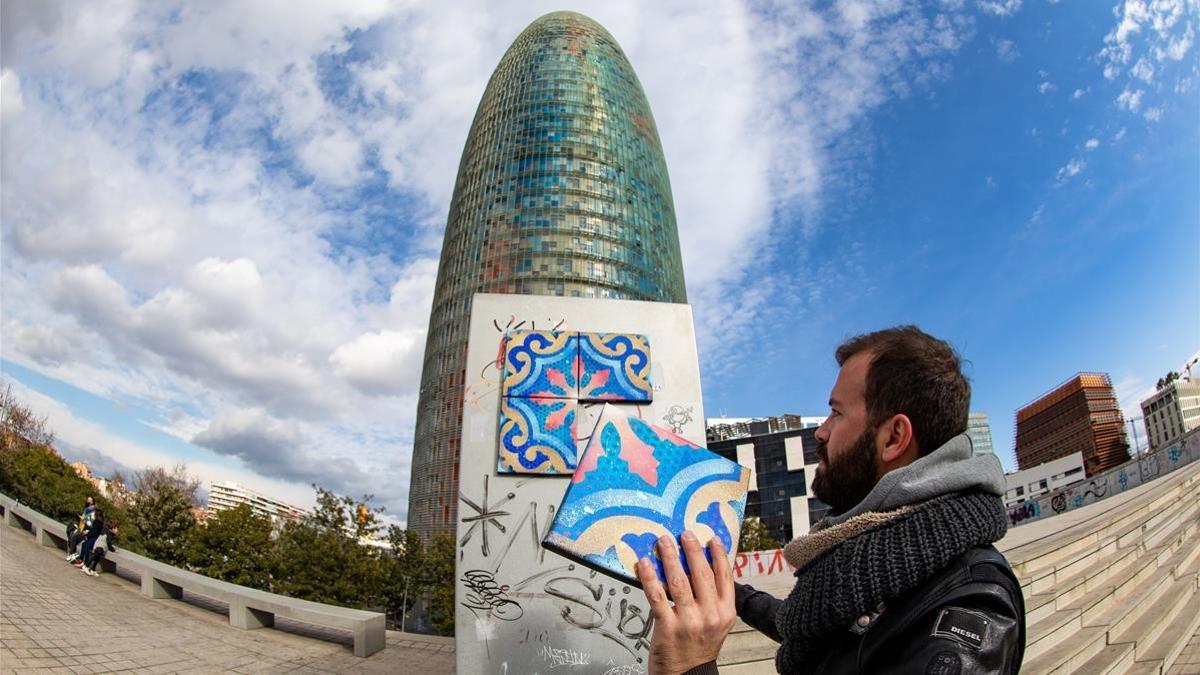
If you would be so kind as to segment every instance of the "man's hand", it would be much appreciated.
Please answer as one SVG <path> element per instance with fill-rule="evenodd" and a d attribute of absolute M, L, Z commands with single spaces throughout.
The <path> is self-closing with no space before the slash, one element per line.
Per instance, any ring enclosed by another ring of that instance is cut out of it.
<path fill-rule="evenodd" d="M 660 582 L 649 559 L 644 558 L 637 563 L 637 573 L 654 617 L 649 664 L 649 672 L 653 675 L 674 675 L 716 659 L 725 638 L 736 620 L 733 577 L 724 547 L 715 536 L 708 545 L 713 562 L 710 566 L 695 535 L 687 530 L 681 537 L 683 549 L 691 574 L 690 580 L 682 569 L 674 542 L 668 537 L 661 537 L 657 545 L 667 581 L 667 590 Z M 668 590 L 674 606 L 668 600 Z"/>

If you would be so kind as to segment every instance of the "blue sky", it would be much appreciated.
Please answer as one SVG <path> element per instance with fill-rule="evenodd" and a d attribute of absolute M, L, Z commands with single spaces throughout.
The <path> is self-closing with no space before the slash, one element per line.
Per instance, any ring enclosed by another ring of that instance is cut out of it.
<path fill-rule="evenodd" d="M 204 481 L 235 480 L 302 505 L 310 503 L 312 481 L 346 494 L 368 494 L 404 521 L 417 384 L 439 247 L 457 163 L 478 98 L 505 48 L 528 22 L 561 6 L 550 2 L 398 3 L 371 0 L 333 3 L 4 3 L 0 107 L 3 147 L 0 352 L 6 381 L 56 428 L 64 452 L 111 469 L 183 462 Z M 707 415 L 823 414 L 836 369 L 832 349 L 851 334 L 911 321 L 954 343 L 971 362 L 975 409 L 990 413 L 999 456 L 1010 468 L 1014 410 L 1081 369 L 1110 372 L 1126 409 L 1200 349 L 1200 65 L 1195 44 L 1200 12 L 1195 2 L 954 1 L 728 2 L 582 2 L 573 7 L 604 23 L 628 53 L 651 101 L 670 168 L 690 299 L 695 309 Z"/>

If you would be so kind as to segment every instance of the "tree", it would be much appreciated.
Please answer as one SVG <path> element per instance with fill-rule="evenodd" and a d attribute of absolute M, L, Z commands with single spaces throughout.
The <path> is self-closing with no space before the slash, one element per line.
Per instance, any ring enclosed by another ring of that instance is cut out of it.
<path fill-rule="evenodd" d="M 768 529 L 758 517 L 749 517 L 744 519 L 740 536 L 738 548 L 739 551 L 756 551 L 780 548 L 780 543 L 771 536 Z"/>
<path fill-rule="evenodd" d="M 44 417 L 39 417 L 12 394 L 11 385 L 6 385 L 0 393 L 0 490 L 27 504 L 32 508 L 62 523 L 68 523 L 78 518 L 86 497 L 93 496 L 111 524 L 124 524 L 124 514 L 105 499 L 96 494 L 95 488 L 75 471 L 51 446 L 54 436 Z"/>
<path fill-rule="evenodd" d="M 272 583 L 272 568 L 274 561 L 273 543 L 271 539 L 272 525 L 269 519 L 255 513 L 249 504 L 240 504 L 233 508 L 219 511 L 193 530 L 186 543 L 186 562 L 192 570 L 201 574 L 233 583 L 270 591 Z"/>
<path fill-rule="evenodd" d="M 423 577 L 425 556 L 424 543 L 419 534 L 412 530 L 405 530 L 395 525 L 390 525 L 387 531 L 389 550 L 384 562 L 385 572 L 384 590 L 388 615 L 397 617 L 401 622 L 413 608 L 424 587 Z"/>
<path fill-rule="evenodd" d="M 10 384 L 6 383 L 3 390 L 0 394 L 0 426 L 6 437 L 5 443 L 8 444 L 7 436 L 11 434 L 24 439 L 34 445 L 51 446 L 54 439 L 54 432 L 49 429 L 46 416 L 39 417 L 27 406 L 21 403 L 12 393 Z"/>
<path fill-rule="evenodd" d="M 160 467 L 150 468 L 137 472 L 134 477 L 134 489 L 137 493 L 129 510 L 130 520 L 141 534 L 141 547 L 146 554 L 153 558 L 172 565 L 185 565 L 187 555 L 186 548 L 188 538 L 196 525 L 193 509 L 198 505 L 199 482 L 188 475 L 184 465 L 177 465 L 170 472 Z"/>
<path fill-rule="evenodd" d="M 313 512 L 300 520 L 284 525 L 276 544 L 278 566 L 277 591 L 293 596 L 321 602 L 361 608 L 383 606 L 386 602 L 383 557 L 378 548 L 361 544 L 381 529 L 377 516 L 382 510 L 365 507 L 372 497 L 366 495 L 360 503 L 314 485 L 317 495 L 317 505 Z"/>
<path fill-rule="evenodd" d="M 450 534 L 442 533 L 433 537 L 424 562 L 426 573 L 425 581 L 429 590 L 429 620 L 439 635 L 453 635 L 455 630 L 455 560 L 457 547 L 454 539 Z"/>
<path fill-rule="evenodd" d="M 1160 390 L 1168 386 L 1173 382 L 1179 379 L 1180 375 L 1177 371 L 1170 371 L 1163 377 L 1158 380 L 1156 384 L 1156 390 Z"/>

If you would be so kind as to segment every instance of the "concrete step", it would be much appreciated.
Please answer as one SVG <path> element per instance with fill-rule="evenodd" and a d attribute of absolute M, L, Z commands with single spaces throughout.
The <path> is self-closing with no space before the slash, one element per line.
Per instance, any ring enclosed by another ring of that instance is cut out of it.
<path fill-rule="evenodd" d="M 721 675 L 773 675 L 777 672 L 774 663 L 773 659 L 771 660 L 725 665 L 720 665 L 719 668 Z"/>
<path fill-rule="evenodd" d="M 1172 666 L 1191 638 L 1200 626 L 1200 595 L 1195 592 L 1193 583 L 1193 590 L 1181 611 L 1177 613 L 1175 618 L 1147 648 L 1138 645 L 1136 661 L 1158 665 L 1160 672 L 1165 673 Z"/>
<path fill-rule="evenodd" d="M 1161 671 L 1161 662 L 1136 662 L 1126 671 L 1126 675 L 1165 675 L 1165 671 Z"/>
<path fill-rule="evenodd" d="M 1025 598 L 1026 618 L 1027 625 L 1031 625 L 1040 621 L 1059 609 L 1056 605 L 1056 597 L 1053 591 L 1035 595 Z"/>
<path fill-rule="evenodd" d="M 725 665 L 766 660 L 773 661 L 774 657 L 779 645 L 773 640 L 756 630 L 746 627 L 749 629 L 730 633 L 722 646 L 718 659 L 718 664 L 723 670 Z"/>
<path fill-rule="evenodd" d="M 1102 651 L 1106 645 L 1105 630 L 1099 627 L 1085 627 L 1074 633 L 1069 640 L 1062 641 L 1052 647 L 1030 658 L 1028 647 L 1021 671 L 1023 675 L 1042 675 L 1052 673 L 1074 672 Z"/>
<path fill-rule="evenodd" d="M 1063 670 L 1063 672 L 1076 672 L 1091 675 L 1115 675 L 1125 673 L 1135 662 L 1134 644 L 1129 643 L 1105 645 L 1096 655 L 1084 662 L 1074 671 Z"/>
<path fill-rule="evenodd" d="M 1083 609 L 1082 625 L 1106 627 L 1113 636 L 1122 632 L 1135 622 L 1148 610 L 1153 609 L 1160 598 L 1170 589 L 1173 580 L 1168 569 L 1149 567 L 1151 574 L 1132 587 L 1120 593 L 1114 592 L 1111 602 L 1097 612 Z"/>
<path fill-rule="evenodd" d="M 1032 625 L 1027 624 L 1027 632 L 1025 660 L 1035 659 L 1042 654 L 1052 650 L 1080 630 L 1081 626 L 1080 610 L 1058 610 L 1044 619 Z"/>
<path fill-rule="evenodd" d="M 1181 536 L 1181 532 L 1195 527 L 1194 517 L 1200 510 L 1200 495 L 1188 495 L 1182 503 L 1181 507 L 1174 512 L 1172 519 L 1162 522 L 1155 528 L 1148 528 L 1142 542 L 1143 548 L 1147 549 L 1156 548 L 1164 543 Z"/>
<path fill-rule="evenodd" d="M 1132 575 L 1136 575 L 1142 566 L 1153 564 L 1153 560 L 1143 559 L 1138 550 L 1129 549 L 1111 557 L 1097 560 L 1094 567 L 1078 568 L 1074 574 L 1045 589 L 1056 594 L 1056 609 L 1062 609 L 1089 594 L 1093 594 L 1099 589 L 1112 586 Z"/>
<path fill-rule="evenodd" d="M 1176 618 L 1195 594 L 1195 584 L 1191 579 L 1171 580 L 1168 588 L 1151 611 L 1147 611 L 1130 624 L 1116 631 L 1109 630 L 1108 643 L 1132 642 L 1136 644 L 1137 656 L 1136 660 L 1147 660 L 1142 657 L 1143 652 L 1165 631 L 1172 626 Z"/>

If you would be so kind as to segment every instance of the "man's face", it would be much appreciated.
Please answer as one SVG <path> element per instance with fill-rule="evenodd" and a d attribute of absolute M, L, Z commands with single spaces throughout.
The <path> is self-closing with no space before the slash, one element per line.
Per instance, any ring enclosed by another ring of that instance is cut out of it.
<path fill-rule="evenodd" d="M 878 477 L 878 465 L 875 446 L 875 428 L 870 428 L 865 398 L 866 377 L 871 357 L 871 353 L 858 353 L 843 364 L 830 397 L 830 414 L 816 433 L 819 461 L 812 485 L 816 497 L 829 505 L 835 513 L 843 513 L 859 503 L 873 489 Z"/>

